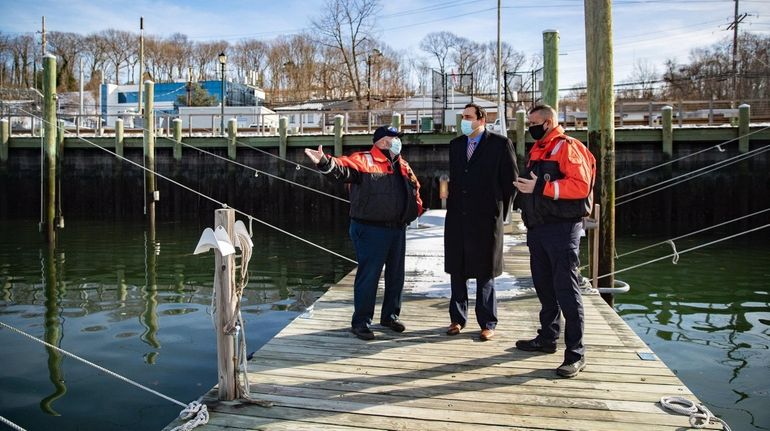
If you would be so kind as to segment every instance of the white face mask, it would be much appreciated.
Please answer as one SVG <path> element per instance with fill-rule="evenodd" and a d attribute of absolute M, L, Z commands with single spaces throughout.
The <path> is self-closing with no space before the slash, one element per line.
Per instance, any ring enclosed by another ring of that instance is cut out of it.
<path fill-rule="evenodd" d="M 471 135 L 475 129 L 473 128 L 471 120 L 463 119 L 461 121 L 461 131 L 467 136 Z"/>
<path fill-rule="evenodd" d="M 391 141 L 391 145 L 390 150 L 393 155 L 399 155 L 401 151 L 402 146 L 402 142 L 401 141 L 398 137 L 394 137 Z"/>

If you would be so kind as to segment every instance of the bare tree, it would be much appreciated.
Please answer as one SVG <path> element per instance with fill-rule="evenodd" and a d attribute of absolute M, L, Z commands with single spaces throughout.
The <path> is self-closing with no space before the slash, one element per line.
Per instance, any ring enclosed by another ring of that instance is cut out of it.
<path fill-rule="evenodd" d="M 77 60 L 83 48 L 83 37 L 76 33 L 64 32 L 50 32 L 48 38 L 48 43 L 49 51 L 58 57 L 57 66 L 57 78 L 59 86 L 62 91 L 71 91 L 77 89 L 77 80 L 74 69 Z"/>
<path fill-rule="evenodd" d="M 120 85 L 120 73 L 123 63 L 128 63 L 128 59 L 134 54 L 137 39 L 135 35 L 127 31 L 112 29 L 108 29 L 100 33 L 106 45 L 106 56 L 112 64 L 114 68 L 115 78 L 115 83 Z"/>
<path fill-rule="evenodd" d="M 436 58 L 438 65 L 439 72 L 443 74 L 446 72 L 446 61 L 451 51 L 457 42 L 458 37 L 454 34 L 446 31 L 440 32 L 433 32 L 426 35 L 420 42 L 420 49 L 428 53 Z"/>
<path fill-rule="evenodd" d="M 219 69 L 218 57 L 220 53 L 227 53 L 229 45 L 227 41 L 216 41 L 214 42 L 202 42 L 194 44 L 192 58 L 194 63 L 193 66 L 197 68 L 197 75 L 200 80 L 215 79 L 219 79 Z"/>
<path fill-rule="evenodd" d="M 250 71 L 255 71 L 258 75 L 263 76 L 266 65 L 266 60 L 268 49 L 268 44 L 262 41 L 256 40 L 243 40 L 237 44 L 234 50 L 235 54 L 233 60 L 236 67 L 236 73 L 239 78 L 245 78 Z M 258 85 L 265 85 L 261 81 Z"/>
<path fill-rule="evenodd" d="M 379 6 L 378 0 L 325 0 L 324 11 L 320 17 L 312 21 L 312 25 L 317 34 L 318 40 L 322 45 L 336 49 L 339 53 L 346 77 L 352 88 L 356 99 L 360 102 L 362 97 L 361 60 L 366 60 L 368 53 L 366 52 L 367 40 L 371 41 L 368 46 L 375 48 L 371 43 L 373 37 L 371 32 L 374 27 L 374 16 L 378 10 Z"/>

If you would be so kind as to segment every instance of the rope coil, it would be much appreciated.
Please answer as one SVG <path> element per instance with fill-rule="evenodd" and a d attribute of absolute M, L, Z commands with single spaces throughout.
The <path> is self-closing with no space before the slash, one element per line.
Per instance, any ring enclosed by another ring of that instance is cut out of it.
<path fill-rule="evenodd" d="M 711 424 L 721 424 L 724 431 L 731 431 L 731 429 L 725 421 L 715 416 L 705 405 L 696 403 L 686 398 L 675 396 L 665 396 L 660 399 L 661 406 L 669 410 L 682 415 L 688 416 L 690 425 L 694 428 L 701 429 Z"/>

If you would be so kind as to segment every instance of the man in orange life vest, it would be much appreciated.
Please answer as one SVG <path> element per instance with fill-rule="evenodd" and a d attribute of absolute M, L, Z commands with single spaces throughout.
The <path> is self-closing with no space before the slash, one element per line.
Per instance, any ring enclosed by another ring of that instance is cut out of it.
<path fill-rule="evenodd" d="M 533 281 L 541 306 L 539 315 L 541 327 L 534 339 L 516 341 L 516 347 L 521 350 L 555 353 L 559 333 L 560 311 L 565 316 L 565 346 L 564 362 L 555 370 L 561 377 L 575 377 L 585 366 L 585 349 L 583 343 L 584 317 L 583 305 L 579 288 L 578 253 L 582 226 L 581 219 L 591 211 L 596 166 L 595 159 L 588 149 L 578 140 L 565 135 L 562 127 L 558 125 L 557 114 L 552 107 L 545 105 L 533 107 L 528 116 L 530 134 L 536 140 L 529 154 L 526 170 L 513 184 L 519 191 L 519 204 L 524 222 L 528 230 L 527 241 L 530 252 L 530 263 Z"/>
<path fill-rule="evenodd" d="M 353 332 L 359 339 L 372 340 L 374 335 L 370 328 L 374 312 L 378 282 L 384 265 L 384 295 L 379 324 L 396 332 L 403 332 L 406 326 L 400 321 L 401 297 L 404 281 L 405 245 L 405 227 L 422 213 L 422 203 L 419 192 L 420 184 L 406 160 L 400 157 L 401 147 L 400 134 L 394 127 L 382 126 L 375 130 L 373 137 L 373 147 L 368 151 L 354 153 L 349 156 L 333 157 L 324 154 L 320 145 L 317 150 L 306 149 L 305 153 L 324 175 L 336 181 L 350 184 L 350 226 L 349 233 L 355 248 L 358 266 L 354 283 L 354 311 L 351 323 Z"/>

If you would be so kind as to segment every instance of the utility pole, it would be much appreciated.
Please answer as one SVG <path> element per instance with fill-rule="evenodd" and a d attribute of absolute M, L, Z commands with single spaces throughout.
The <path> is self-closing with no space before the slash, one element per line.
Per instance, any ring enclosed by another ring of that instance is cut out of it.
<path fill-rule="evenodd" d="M 737 100 L 739 97 L 737 82 L 737 61 L 738 39 L 738 25 L 749 15 L 746 13 L 739 15 L 739 0 L 734 0 L 735 5 L 734 12 L 734 21 L 728 26 L 728 30 L 732 29 L 733 31 L 732 67 L 732 76 L 733 98 Z"/>
<path fill-rule="evenodd" d="M 502 68 L 502 53 L 501 30 L 501 0 L 498 0 L 497 5 L 497 95 L 498 117 L 500 125 L 500 134 L 507 137 L 506 114 L 506 108 L 503 102 L 501 91 L 502 85 L 501 79 L 503 79 Z"/>
<path fill-rule="evenodd" d="M 144 45 L 143 30 L 143 17 L 140 17 L 140 28 L 139 51 L 139 67 L 138 90 L 138 110 L 137 112 L 141 114 L 143 111 L 143 75 L 144 71 L 143 64 L 144 57 L 143 52 Z"/>
<path fill-rule="evenodd" d="M 41 32 L 42 36 L 42 42 L 41 46 L 42 58 L 44 58 L 46 54 L 46 41 L 45 20 L 45 16 L 42 16 L 42 28 Z"/>

